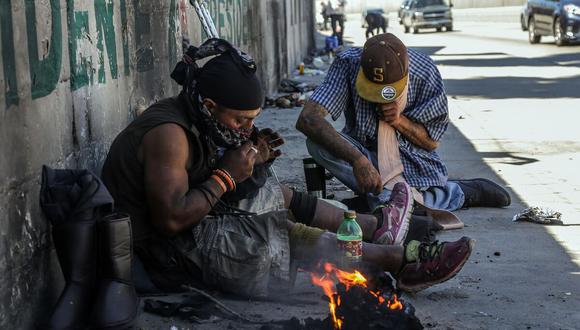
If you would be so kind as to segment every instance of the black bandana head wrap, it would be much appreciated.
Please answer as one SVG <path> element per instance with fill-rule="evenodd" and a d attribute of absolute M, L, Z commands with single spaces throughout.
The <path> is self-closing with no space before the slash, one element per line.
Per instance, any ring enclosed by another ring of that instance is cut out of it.
<path fill-rule="evenodd" d="M 234 110 L 253 110 L 261 107 L 263 103 L 264 98 L 261 84 L 255 73 L 237 64 L 232 57 L 231 53 L 225 53 L 212 59 L 204 65 L 196 79 L 197 83 L 197 89 L 200 95 L 205 98 L 210 98 L 218 104 Z"/>
<path fill-rule="evenodd" d="M 209 39 L 198 48 L 190 46 L 183 58 L 177 65 L 171 75 L 174 80 L 184 87 L 184 92 L 192 103 L 194 109 L 198 109 L 202 114 L 202 118 L 207 130 L 206 132 L 218 146 L 229 148 L 236 148 L 249 139 L 255 129 L 231 129 L 217 121 L 201 103 L 201 98 L 210 98 L 220 106 L 235 110 L 252 110 L 260 108 L 263 103 L 264 96 L 261 84 L 255 73 L 256 65 L 251 57 L 233 46 L 223 39 Z M 211 56 L 215 56 L 201 68 L 198 67 L 196 61 Z"/>

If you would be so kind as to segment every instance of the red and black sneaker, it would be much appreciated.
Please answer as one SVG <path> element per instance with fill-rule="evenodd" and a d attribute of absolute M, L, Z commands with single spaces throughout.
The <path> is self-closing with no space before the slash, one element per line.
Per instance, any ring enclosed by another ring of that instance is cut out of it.
<path fill-rule="evenodd" d="M 415 262 L 406 264 L 403 268 L 397 275 L 397 287 L 401 290 L 409 292 L 416 292 L 427 288 L 436 284 L 444 282 L 455 276 L 461 269 L 468 259 L 476 241 L 468 237 L 464 237 L 454 242 L 444 242 L 440 243 L 436 241 L 432 243 L 420 243 L 418 247 L 419 260 Z"/>

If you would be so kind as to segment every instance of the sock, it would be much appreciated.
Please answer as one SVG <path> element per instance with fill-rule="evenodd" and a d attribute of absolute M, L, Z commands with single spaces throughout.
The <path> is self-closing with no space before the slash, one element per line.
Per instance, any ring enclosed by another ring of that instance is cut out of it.
<path fill-rule="evenodd" d="M 290 210 L 298 222 L 303 224 L 310 225 L 314 217 L 317 205 L 318 200 L 316 197 L 309 195 L 305 193 L 294 191 L 292 197 L 290 204 L 288 209 Z"/>
<path fill-rule="evenodd" d="M 385 206 L 383 205 L 379 205 L 381 206 L 377 206 L 373 212 L 373 214 L 377 220 L 377 225 L 376 230 L 379 230 L 383 225 L 384 221 L 382 213 L 382 208 Z"/>
<path fill-rule="evenodd" d="M 316 245 L 320 236 L 326 231 L 321 229 L 313 227 L 310 227 L 300 223 L 295 223 L 292 228 L 289 234 L 290 245 L 291 255 L 296 259 L 301 260 L 305 260 L 308 255 L 312 255 L 312 250 Z"/>
<path fill-rule="evenodd" d="M 377 220 L 377 226 L 376 230 L 378 230 L 383 226 L 384 220 L 382 214 L 377 214 L 379 215 L 375 215 L 375 216 Z"/>
<path fill-rule="evenodd" d="M 419 258 L 419 247 L 421 243 L 421 242 L 416 240 L 413 240 L 409 241 L 405 248 L 405 262 L 407 263 L 411 263 L 417 261 Z"/>

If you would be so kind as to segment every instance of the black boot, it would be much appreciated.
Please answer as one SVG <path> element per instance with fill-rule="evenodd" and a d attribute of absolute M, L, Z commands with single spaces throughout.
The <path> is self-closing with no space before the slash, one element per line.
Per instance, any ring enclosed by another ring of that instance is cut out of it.
<path fill-rule="evenodd" d="M 40 327 L 50 329 L 84 329 L 93 305 L 94 292 L 96 277 L 96 223 L 91 220 L 53 226 L 52 231 L 54 243 L 60 264 L 66 283 L 65 287 L 55 307 L 49 322 Z"/>
<path fill-rule="evenodd" d="M 511 205 L 511 199 L 509 193 L 503 188 L 497 184 L 489 180 L 481 178 L 455 181 L 460 187 L 465 194 L 465 201 L 462 207 L 505 207 Z"/>
<path fill-rule="evenodd" d="M 96 329 L 125 329 L 133 325 L 137 315 L 139 301 L 132 280 L 132 264 L 133 250 L 130 218 L 126 215 L 120 214 L 113 214 L 104 218 L 98 223 L 99 251 L 99 283 L 89 326 Z"/>

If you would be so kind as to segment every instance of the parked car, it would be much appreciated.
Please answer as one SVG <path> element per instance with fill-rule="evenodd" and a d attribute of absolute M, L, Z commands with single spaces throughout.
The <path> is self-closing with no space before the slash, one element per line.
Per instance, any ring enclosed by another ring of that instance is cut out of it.
<path fill-rule="evenodd" d="M 571 42 L 580 40 L 580 0 L 527 0 L 528 12 L 528 38 L 530 43 L 535 44 L 540 42 L 542 36 L 554 36 L 556 45 L 561 46 Z"/>
<path fill-rule="evenodd" d="M 528 22 L 529 18 L 528 3 L 526 2 L 522 7 L 520 14 L 520 19 L 521 27 L 522 31 L 527 31 L 528 29 Z"/>
<path fill-rule="evenodd" d="M 404 9 L 408 9 L 409 5 L 412 1 L 413 0 L 403 0 L 398 11 L 398 18 L 399 24 L 403 24 L 402 18 Z"/>
<path fill-rule="evenodd" d="M 438 31 L 441 31 L 444 26 L 447 31 L 453 31 L 453 22 L 451 10 L 452 4 L 448 3 L 447 0 L 411 0 L 407 5 L 407 6 L 401 9 L 401 18 L 405 33 L 407 33 L 412 29 L 414 33 L 418 33 L 419 29 L 428 28 L 434 28 Z"/>

